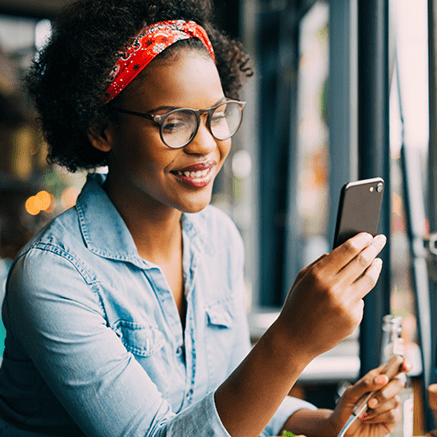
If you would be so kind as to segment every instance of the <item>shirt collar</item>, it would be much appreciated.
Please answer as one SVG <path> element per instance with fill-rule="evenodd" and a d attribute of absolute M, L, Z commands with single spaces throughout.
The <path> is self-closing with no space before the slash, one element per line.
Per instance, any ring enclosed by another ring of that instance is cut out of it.
<path fill-rule="evenodd" d="M 97 173 L 88 175 L 87 180 L 79 196 L 76 204 L 82 235 L 88 249 L 100 256 L 111 259 L 130 262 L 141 268 L 153 267 L 153 264 L 142 259 L 138 254 L 133 238 L 122 218 L 102 187 L 107 175 Z M 199 232 L 199 228 L 189 215 L 183 214 L 181 221 L 182 227 L 192 244 L 194 249 L 198 251 L 207 248 L 205 232 Z"/>

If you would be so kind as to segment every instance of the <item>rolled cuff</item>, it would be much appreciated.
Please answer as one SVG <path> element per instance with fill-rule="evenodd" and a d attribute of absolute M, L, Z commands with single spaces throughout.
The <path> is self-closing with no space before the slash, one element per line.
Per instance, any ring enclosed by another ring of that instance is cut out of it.
<path fill-rule="evenodd" d="M 166 423 L 163 423 L 164 426 L 157 432 L 156 436 L 177 437 L 184 435 L 194 435 L 197 437 L 231 437 L 223 425 L 216 408 L 213 391 L 199 401 L 179 413 Z M 317 408 L 312 404 L 305 401 L 287 396 L 283 401 L 271 420 L 259 437 L 278 436 L 284 424 L 291 415 L 298 410 L 303 409 L 307 409 L 316 410 Z"/>
<path fill-rule="evenodd" d="M 223 425 L 216 409 L 213 391 L 199 401 L 180 412 L 174 417 L 161 429 L 162 433 L 158 432 L 156 436 L 177 437 L 184 435 L 192 435 L 198 437 L 231 437 Z"/>

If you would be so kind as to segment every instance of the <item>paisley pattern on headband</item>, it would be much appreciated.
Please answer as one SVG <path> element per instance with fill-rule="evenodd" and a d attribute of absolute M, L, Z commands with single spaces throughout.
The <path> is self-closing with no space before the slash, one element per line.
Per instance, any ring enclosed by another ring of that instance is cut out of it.
<path fill-rule="evenodd" d="M 107 102 L 115 97 L 160 53 L 167 48 L 178 41 L 191 38 L 197 38 L 202 41 L 215 63 L 215 57 L 212 45 L 204 28 L 193 21 L 173 20 L 155 23 L 142 29 L 129 45 L 127 49 L 119 53 L 119 58 L 110 73 L 107 79 L 110 83 L 107 93 Z"/>

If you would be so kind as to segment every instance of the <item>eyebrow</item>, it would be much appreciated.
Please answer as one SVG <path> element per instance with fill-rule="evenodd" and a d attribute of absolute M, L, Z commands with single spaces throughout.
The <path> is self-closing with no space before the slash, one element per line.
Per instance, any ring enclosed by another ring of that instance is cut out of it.
<path fill-rule="evenodd" d="M 165 110 L 168 111 L 170 111 L 178 108 L 179 107 L 167 106 L 161 106 L 157 108 L 155 108 L 147 112 L 148 113 L 153 113 Z"/>
<path fill-rule="evenodd" d="M 155 108 L 147 112 L 147 113 L 152 114 L 156 112 L 165 110 L 167 111 L 171 111 L 177 109 L 191 109 L 193 108 L 180 107 L 168 106 L 164 105 L 157 108 Z M 223 97 L 211 106 L 212 107 L 229 100 L 226 96 Z"/>

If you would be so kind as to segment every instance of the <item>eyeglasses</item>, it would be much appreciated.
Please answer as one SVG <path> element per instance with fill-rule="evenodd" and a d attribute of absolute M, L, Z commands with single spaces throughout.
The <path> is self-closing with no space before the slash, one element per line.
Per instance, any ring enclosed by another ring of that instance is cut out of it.
<path fill-rule="evenodd" d="M 140 113 L 116 107 L 110 108 L 115 111 L 145 118 L 151 120 L 160 125 L 160 135 L 164 144 L 171 148 L 181 148 L 189 144 L 196 135 L 200 124 L 202 114 L 207 114 L 206 125 L 214 138 L 220 141 L 225 140 L 231 137 L 236 133 L 242 122 L 243 112 L 246 103 L 232 100 L 228 100 L 210 108 L 198 110 L 187 108 L 180 108 L 172 110 L 164 114 L 155 115 L 148 113 Z"/>

